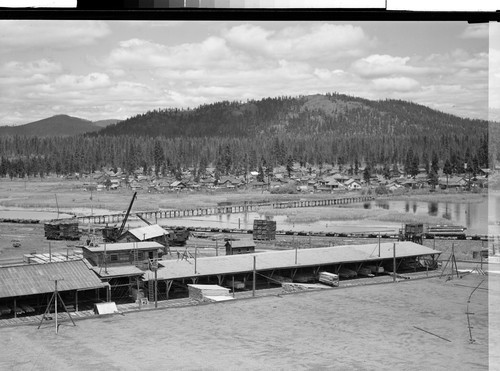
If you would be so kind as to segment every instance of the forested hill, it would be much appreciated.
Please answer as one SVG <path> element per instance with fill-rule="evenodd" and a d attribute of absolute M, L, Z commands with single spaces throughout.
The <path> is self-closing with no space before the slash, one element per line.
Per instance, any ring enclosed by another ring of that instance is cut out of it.
<path fill-rule="evenodd" d="M 17 126 L 0 126 L 0 135 L 16 135 L 25 136 L 48 137 L 58 137 L 71 136 L 83 134 L 96 131 L 112 124 L 115 124 L 121 120 L 114 119 L 102 120 L 94 122 L 76 117 L 61 114 L 26 124 Z"/>
<path fill-rule="evenodd" d="M 135 116 L 99 131 L 99 134 L 113 136 L 122 135 L 159 137 L 253 137 L 259 135 L 273 135 L 284 133 L 295 135 L 312 134 L 333 134 L 337 136 L 365 135 L 370 136 L 400 136 L 425 135 L 430 137 L 444 135 L 481 135 L 487 132 L 487 121 L 466 119 L 440 112 L 418 104 L 399 100 L 389 100 L 375 101 L 339 94 L 327 94 L 296 97 L 269 98 L 242 103 L 225 101 L 184 110 L 176 109 L 155 110 Z"/>
<path fill-rule="evenodd" d="M 51 117 L 20 126 L 0 126 L 0 135 L 11 135 L 32 136 L 43 137 L 66 136 L 71 136 L 99 130 L 102 126 L 96 125 L 90 121 L 79 118 L 66 115 L 57 115 Z"/>

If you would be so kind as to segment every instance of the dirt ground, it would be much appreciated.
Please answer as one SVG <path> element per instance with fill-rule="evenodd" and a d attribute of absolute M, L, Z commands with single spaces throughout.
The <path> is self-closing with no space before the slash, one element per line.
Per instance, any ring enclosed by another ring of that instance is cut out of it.
<path fill-rule="evenodd" d="M 499 281 L 491 276 L 489 285 L 485 276 L 469 275 L 460 279 L 446 280 L 437 278 L 424 280 L 404 281 L 388 284 L 355 287 L 259 298 L 173 309 L 129 313 L 78 321 L 75 328 L 67 321 L 63 322 L 57 335 L 51 322 L 38 330 L 36 325 L 1 328 L 0 345 L 0 369 L 17 370 L 86 370 L 91 369 L 122 370 L 152 369 L 193 370 L 371 370 L 378 369 L 407 370 L 488 370 L 488 293 L 500 296 Z M 478 285 L 471 298 L 469 307 L 472 337 L 469 332 L 466 313 L 469 296 Z M 490 346 L 499 345 L 497 335 L 490 339 Z M 498 325 L 498 317 L 490 321 Z"/>

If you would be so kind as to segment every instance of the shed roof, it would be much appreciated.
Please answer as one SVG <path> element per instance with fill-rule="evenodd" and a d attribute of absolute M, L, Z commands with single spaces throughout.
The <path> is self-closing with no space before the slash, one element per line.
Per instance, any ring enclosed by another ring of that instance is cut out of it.
<path fill-rule="evenodd" d="M 256 246 L 254 241 L 249 239 L 244 239 L 246 240 L 240 240 L 228 241 L 233 248 L 250 247 L 254 247 Z"/>
<path fill-rule="evenodd" d="M 145 272 L 135 266 L 129 265 L 125 266 L 110 266 L 106 268 L 102 267 L 92 267 L 93 271 L 102 278 L 114 278 L 119 277 L 138 276 L 142 276 Z"/>
<path fill-rule="evenodd" d="M 159 260 L 159 264 L 165 268 L 159 268 L 157 272 L 158 279 L 171 279 L 244 272 L 253 271 L 253 257 L 256 256 L 256 269 L 260 271 L 265 270 L 298 267 L 327 265 L 331 264 L 378 261 L 384 259 L 389 259 L 393 257 L 393 243 L 381 243 L 380 248 L 380 257 L 378 253 L 378 244 L 337 246 L 321 248 L 290 250 L 248 254 L 230 255 L 214 257 L 198 258 L 196 266 L 196 275 L 194 271 L 194 265 L 192 261 L 180 260 Z M 396 242 L 396 258 L 412 257 L 438 254 L 442 252 L 411 242 Z M 297 253 L 297 265 L 295 261 L 295 253 Z"/>
<path fill-rule="evenodd" d="M 153 224 L 155 225 L 151 225 L 132 229 L 128 230 L 127 232 L 131 234 L 140 240 L 147 240 L 153 238 L 160 237 L 164 235 L 169 235 L 169 232 L 157 224 Z"/>
<path fill-rule="evenodd" d="M 4 298 L 29 295 L 41 294 L 53 292 L 55 288 L 54 280 L 58 279 L 58 291 L 83 290 L 106 287 L 107 283 L 102 283 L 95 273 L 89 269 L 83 261 L 69 261 L 44 264 L 34 264 L 0 267 L 0 298 Z"/>
<path fill-rule="evenodd" d="M 138 249 L 136 250 L 149 250 L 163 247 L 162 245 L 156 242 L 150 241 L 142 241 L 138 242 L 116 243 L 104 244 L 97 246 L 89 247 L 91 246 L 83 246 L 82 249 L 87 250 L 94 253 L 104 252 L 104 251 L 108 252 L 127 251 Z"/>

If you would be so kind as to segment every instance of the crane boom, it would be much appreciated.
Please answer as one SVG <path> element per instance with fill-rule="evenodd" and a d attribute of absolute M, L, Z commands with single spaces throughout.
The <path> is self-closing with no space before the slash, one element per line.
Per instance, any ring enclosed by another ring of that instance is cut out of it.
<path fill-rule="evenodd" d="M 119 229 L 116 236 L 117 238 L 122 234 L 129 216 L 132 206 L 137 196 L 137 192 L 134 192 L 134 194 L 127 210 L 125 216 Z"/>
<path fill-rule="evenodd" d="M 151 225 L 151 223 L 143 217 L 142 218 L 142 214 L 134 214 L 148 225 Z"/>

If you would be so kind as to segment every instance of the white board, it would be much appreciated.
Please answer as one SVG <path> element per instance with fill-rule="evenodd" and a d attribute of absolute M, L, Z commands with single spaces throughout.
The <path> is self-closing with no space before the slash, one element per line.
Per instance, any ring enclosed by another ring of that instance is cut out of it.
<path fill-rule="evenodd" d="M 113 314 L 118 312 L 118 310 L 115 302 L 108 302 L 104 303 L 95 303 L 94 306 L 94 313 L 99 315 L 106 314 Z"/>

